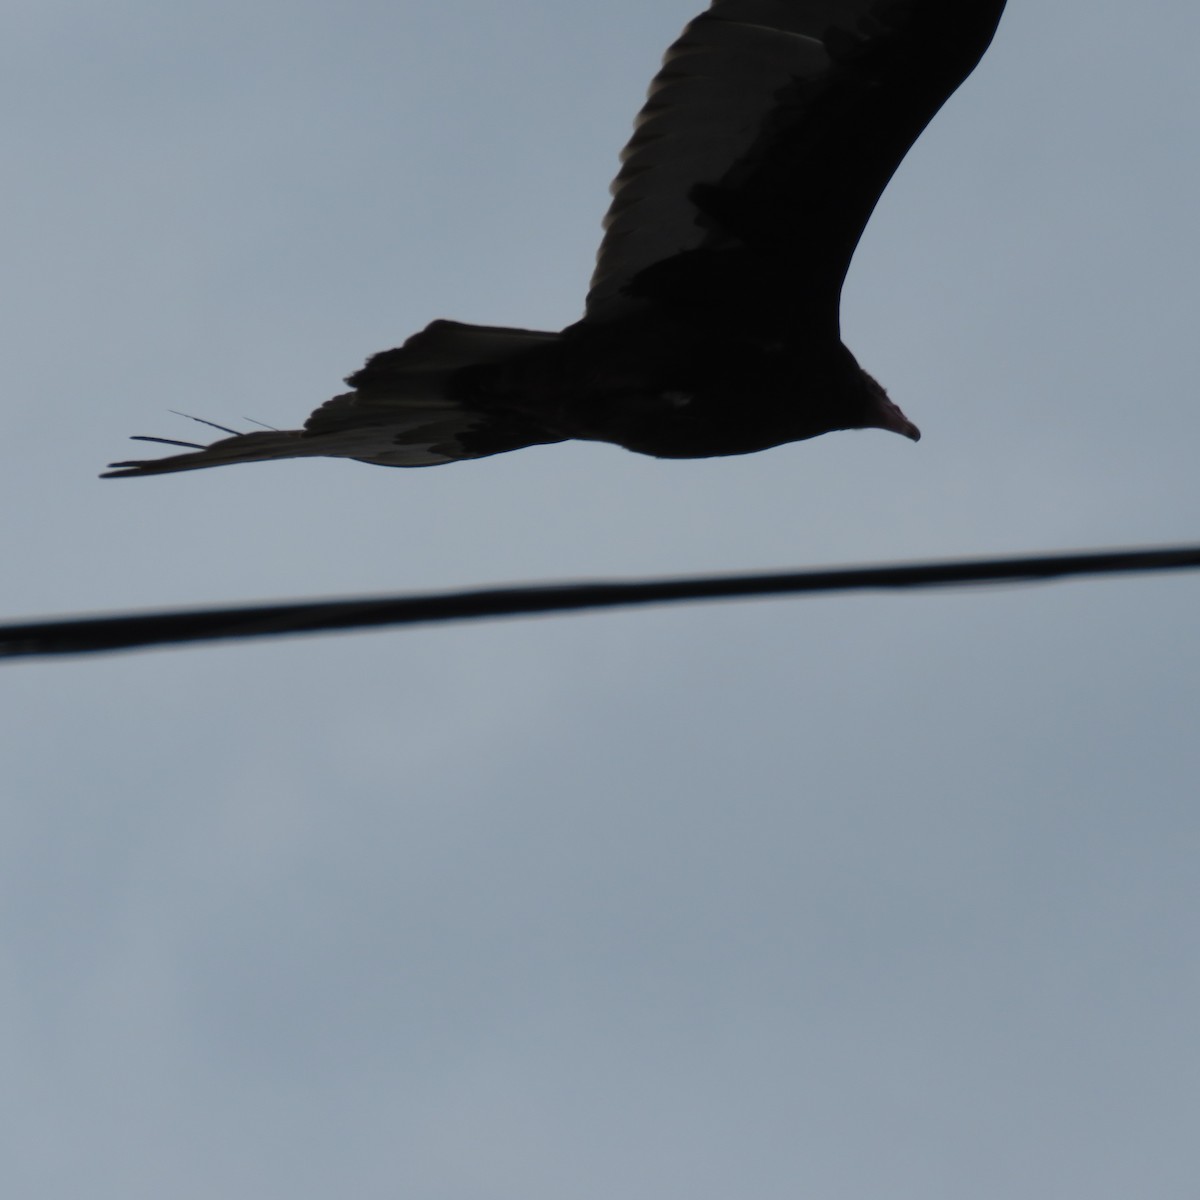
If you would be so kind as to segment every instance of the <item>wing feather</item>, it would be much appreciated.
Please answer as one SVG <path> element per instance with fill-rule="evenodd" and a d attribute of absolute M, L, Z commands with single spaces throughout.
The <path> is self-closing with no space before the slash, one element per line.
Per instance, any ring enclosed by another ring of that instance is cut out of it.
<path fill-rule="evenodd" d="M 834 303 L 863 228 L 883 189 L 915 138 L 984 53 L 1003 11 L 1005 0 L 717 0 L 691 23 L 668 51 L 623 155 L 587 304 L 588 320 L 619 316 L 636 297 L 671 290 L 668 264 L 680 262 L 679 292 L 690 290 L 697 280 L 691 255 L 749 250 L 787 270 L 792 285 Z M 800 296 L 793 306 L 812 308 L 811 299 Z"/>
<path fill-rule="evenodd" d="M 157 474 L 239 463 L 303 457 L 345 457 L 380 465 L 414 467 L 477 458 L 531 445 L 562 440 L 522 414 L 481 407 L 457 395 L 454 380 L 466 367 L 502 363 L 554 342 L 557 334 L 522 329 L 468 325 L 441 319 L 408 339 L 401 347 L 378 354 L 346 381 L 354 388 L 325 402 L 310 415 L 302 430 L 276 430 L 236 434 L 205 446 L 159 438 L 137 439 L 190 447 L 192 452 L 156 459 L 113 462 L 108 477 Z"/>

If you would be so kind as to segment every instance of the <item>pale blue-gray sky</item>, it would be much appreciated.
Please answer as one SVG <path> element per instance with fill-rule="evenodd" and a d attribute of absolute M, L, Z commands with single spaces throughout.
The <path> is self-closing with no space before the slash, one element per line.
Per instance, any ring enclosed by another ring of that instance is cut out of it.
<path fill-rule="evenodd" d="M 1200 1171 L 1197 913 L 1200 580 L 1177 577 L 981 592 L 757 603 L 218 647 L 7 667 L 0 929 L 1 1183 L 14 1197 L 406 1197 L 452 1200 L 662 1200 L 1193 1196 Z M 1196 539 L 1200 418 L 1195 389 L 1200 12 L 1191 0 L 1011 2 L 992 52 L 905 162 L 864 239 L 846 291 L 846 340 L 926 434 L 918 447 L 884 433 L 842 434 L 728 462 L 661 463 L 602 446 L 562 445 L 419 473 L 305 461 L 103 484 L 94 476 L 135 434 L 194 435 L 169 409 L 289 426 L 338 389 L 340 377 L 435 317 L 557 328 L 578 315 L 619 148 L 663 48 L 698 7 L 696 0 L 276 3 L 23 0 L 0 17 L 0 84 L 8 171 L 0 243 L 5 381 L 3 611 L 10 616 L 580 577 L 725 570 Z"/>

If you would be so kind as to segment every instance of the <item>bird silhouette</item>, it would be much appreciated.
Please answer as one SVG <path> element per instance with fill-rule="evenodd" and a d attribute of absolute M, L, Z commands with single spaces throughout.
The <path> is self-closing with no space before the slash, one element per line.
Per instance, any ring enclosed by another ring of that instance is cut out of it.
<path fill-rule="evenodd" d="M 976 65 L 993 39 L 1006 0 L 714 0 L 668 50 L 623 156 L 583 317 L 559 333 L 436 320 L 397 348 L 378 353 L 346 381 L 351 389 L 318 407 L 300 429 L 236 433 L 205 446 L 163 438 L 138 438 L 187 449 L 170 457 L 113 463 L 109 477 L 157 474 L 233 463 L 316 456 L 345 457 L 385 466 L 430 466 L 571 439 L 607 442 L 666 459 L 748 453 L 842 429 L 881 428 L 917 440 L 921 434 L 841 341 L 839 311 L 843 281 L 863 230 L 892 174 L 930 120 Z"/>

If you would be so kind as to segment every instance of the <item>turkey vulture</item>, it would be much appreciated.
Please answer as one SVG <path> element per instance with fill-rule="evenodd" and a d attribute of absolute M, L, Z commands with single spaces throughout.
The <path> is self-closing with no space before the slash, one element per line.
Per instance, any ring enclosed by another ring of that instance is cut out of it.
<path fill-rule="evenodd" d="M 387 466 L 427 466 L 571 439 L 610 442 L 651 456 L 683 458 L 741 454 L 842 429 L 876 427 L 917 439 L 920 433 L 840 341 L 839 296 L 853 252 L 882 191 L 920 132 L 978 62 L 992 40 L 1006 0 L 714 0 L 667 52 L 623 157 L 583 318 L 558 333 L 435 321 L 398 348 L 378 353 L 346 381 L 352 389 L 317 408 L 300 430 L 239 433 L 208 445 L 143 438 L 189 449 L 172 457 L 112 464 L 111 475 L 142 475 L 277 458 L 334 455 Z"/>

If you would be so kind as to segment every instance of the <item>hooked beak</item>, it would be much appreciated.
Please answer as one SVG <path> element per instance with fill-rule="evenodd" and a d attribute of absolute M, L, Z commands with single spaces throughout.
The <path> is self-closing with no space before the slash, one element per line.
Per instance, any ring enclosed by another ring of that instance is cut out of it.
<path fill-rule="evenodd" d="M 897 433 L 915 442 L 920 440 L 921 435 L 920 431 L 905 415 L 900 408 L 885 395 L 880 395 L 877 413 L 876 427 Z"/>

